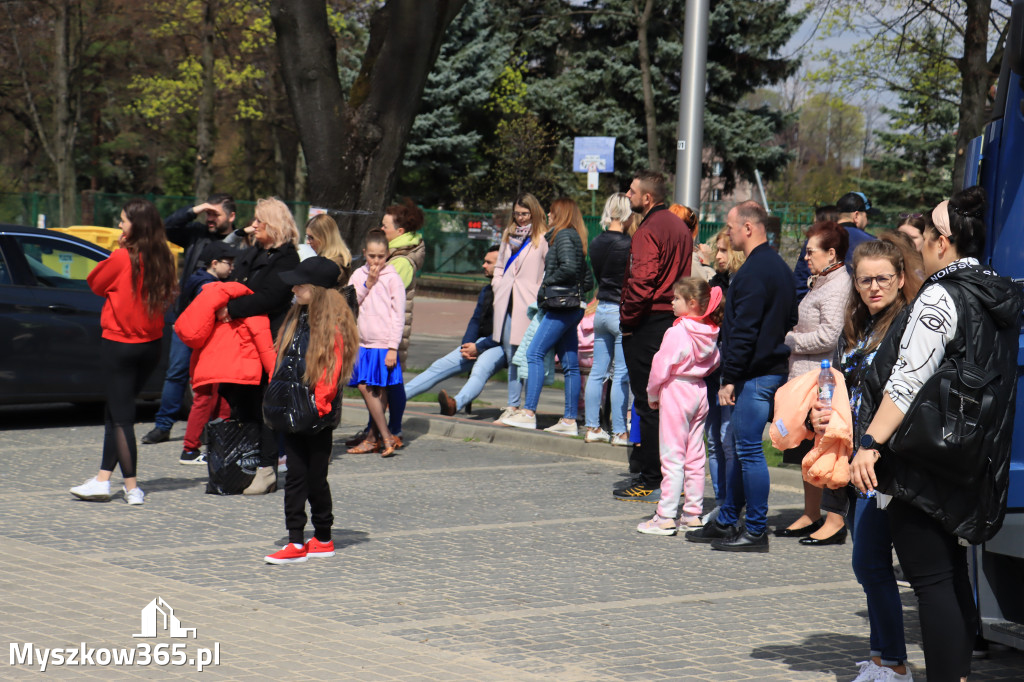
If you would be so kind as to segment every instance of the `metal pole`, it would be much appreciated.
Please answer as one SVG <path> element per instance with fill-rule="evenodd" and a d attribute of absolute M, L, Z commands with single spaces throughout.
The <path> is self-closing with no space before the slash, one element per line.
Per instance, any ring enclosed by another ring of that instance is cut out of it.
<path fill-rule="evenodd" d="M 706 77 L 707 44 L 710 0 L 687 0 L 685 11 L 684 49 L 681 74 L 679 115 L 677 139 L 676 172 L 674 200 L 687 206 L 699 214 L 702 152 L 703 148 L 703 123 Z"/>
<path fill-rule="evenodd" d="M 771 210 L 768 204 L 761 176 L 759 170 L 755 168 L 755 177 L 757 184 L 761 197 L 762 203 L 766 211 L 770 216 Z"/>

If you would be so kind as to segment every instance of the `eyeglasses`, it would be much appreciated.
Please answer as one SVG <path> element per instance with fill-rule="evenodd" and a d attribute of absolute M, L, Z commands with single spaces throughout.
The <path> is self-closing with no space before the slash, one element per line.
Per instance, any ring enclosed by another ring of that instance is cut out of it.
<path fill-rule="evenodd" d="M 896 274 L 887 274 L 873 277 L 859 277 L 855 280 L 857 288 L 861 290 L 869 290 L 876 281 L 879 288 L 885 290 L 890 288 L 896 279 Z"/>
<path fill-rule="evenodd" d="M 532 216 L 531 212 L 527 211 L 515 211 L 514 216 L 518 218 L 524 218 Z"/>
<path fill-rule="evenodd" d="M 817 252 L 825 252 L 825 249 L 811 247 L 807 247 L 805 250 L 806 255 L 807 254 L 811 254 Z"/>

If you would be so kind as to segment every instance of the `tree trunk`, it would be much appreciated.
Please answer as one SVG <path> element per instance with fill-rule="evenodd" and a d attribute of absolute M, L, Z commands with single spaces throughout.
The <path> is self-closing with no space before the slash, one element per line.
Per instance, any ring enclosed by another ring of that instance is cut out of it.
<path fill-rule="evenodd" d="M 650 170 L 661 171 L 662 163 L 659 153 L 656 120 L 651 71 L 651 63 L 648 42 L 648 28 L 653 10 L 654 0 L 646 0 L 643 12 L 638 15 L 638 49 L 643 91 L 648 154 L 648 163 Z"/>
<path fill-rule="evenodd" d="M 55 128 L 52 149 L 52 159 L 56 169 L 59 200 L 60 225 L 66 227 L 76 223 L 77 194 L 76 189 L 77 177 L 74 152 L 77 124 L 72 93 L 73 86 L 72 81 L 75 77 L 75 52 L 73 48 L 72 19 L 77 4 L 76 0 L 63 0 L 57 7 L 54 41 L 55 47 L 54 80 L 54 110 Z"/>
<path fill-rule="evenodd" d="M 344 237 L 355 250 L 360 247 L 364 233 L 379 224 L 381 214 L 393 194 L 407 138 L 421 98 L 427 77 L 439 51 L 445 31 L 466 0 L 389 0 L 371 16 L 369 41 L 359 74 L 346 97 L 338 78 L 335 43 L 328 29 L 325 0 L 271 0 L 271 17 L 275 28 L 283 78 L 302 144 L 308 171 L 308 196 L 310 203 L 330 209 L 335 215 Z"/>
<path fill-rule="evenodd" d="M 966 21 L 964 33 L 963 55 L 957 62 L 962 82 L 962 90 L 959 108 L 959 128 L 957 134 L 956 154 L 953 177 L 953 191 L 960 189 L 964 180 L 967 159 L 966 152 L 970 141 L 981 133 L 985 123 L 986 115 L 985 109 L 987 93 L 995 74 L 989 67 L 987 52 L 988 48 L 988 29 L 991 11 L 991 0 L 971 0 L 966 3 Z"/>
<path fill-rule="evenodd" d="M 216 0 L 206 0 L 204 4 L 204 12 L 202 28 L 202 43 L 201 58 L 202 84 L 198 106 L 198 114 L 196 136 L 196 154 L 194 172 L 194 191 L 198 201 L 204 201 L 212 193 L 213 177 L 211 164 L 214 151 L 214 117 L 216 92 L 215 83 L 215 57 L 214 53 Z"/>

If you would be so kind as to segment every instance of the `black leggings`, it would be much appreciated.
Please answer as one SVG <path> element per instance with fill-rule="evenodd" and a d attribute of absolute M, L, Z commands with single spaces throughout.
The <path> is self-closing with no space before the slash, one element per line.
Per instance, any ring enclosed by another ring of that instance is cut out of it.
<path fill-rule="evenodd" d="M 221 383 L 218 389 L 220 394 L 228 403 L 231 409 L 231 417 L 237 421 L 255 423 L 261 425 L 260 450 L 260 467 L 276 467 L 278 459 L 278 451 L 276 435 L 265 423 L 263 419 L 262 409 L 263 399 L 266 387 L 266 382 L 259 385 L 249 385 Z"/>
<path fill-rule="evenodd" d="M 136 477 L 137 461 L 137 447 L 134 430 L 136 400 L 143 386 L 159 361 L 162 347 L 160 339 L 144 343 L 123 343 L 106 339 L 101 339 L 101 362 L 106 381 L 105 427 L 101 470 L 111 472 L 119 465 L 124 479 Z"/>
<path fill-rule="evenodd" d="M 333 503 L 327 476 L 333 441 L 333 429 L 325 429 L 315 434 L 284 434 L 284 440 L 288 469 L 285 481 L 284 502 L 285 520 L 290 542 L 303 545 L 306 520 L 305 505 L 308 499 L 315 537 L 322 542 L 330 541 L 333 522 Z"/>
<path fill-rule="evenodd" d="M 965 548 L 935 520 L 919 509 L 899 500 L 893 500 L 887 508 L 893 542 L 905 576 L 913 588 L 918 601 L 926 670 L 929 682 L 958 681 L 969 674 L 973 642 L 978 629 L 977 612 L 968 572 Z"/>

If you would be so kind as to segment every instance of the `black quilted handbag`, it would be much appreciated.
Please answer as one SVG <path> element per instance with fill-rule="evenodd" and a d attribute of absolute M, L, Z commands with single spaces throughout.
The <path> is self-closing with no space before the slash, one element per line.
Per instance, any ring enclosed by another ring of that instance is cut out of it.
<path fill-rule="evenodd" d="M 581 308 L 581 302 L 580 289 L 578 285 L 562 286 L 564 285 L 542 285 L 538 292 L 538 307 L 544 310 L 559 310 Z"/>
<path fill-rule="evenodd" d="M 206 427 L 209 438 L 207 460 L 209 478 L 206 490 L 209 494 L 229 495 L 240 494 L 250 485 L 260 464 L 261 428 L 258 423 L 228 419 L 211 421 Z"/>

